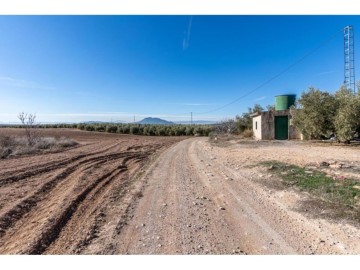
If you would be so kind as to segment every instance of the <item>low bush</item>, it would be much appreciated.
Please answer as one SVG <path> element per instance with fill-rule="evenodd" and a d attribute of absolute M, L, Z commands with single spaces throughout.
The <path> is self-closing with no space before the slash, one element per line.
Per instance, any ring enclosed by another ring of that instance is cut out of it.
<path fill-rule="evenodd" d="M 29 154 L 38 153 L 46 151 L 57 151 L 61 150 L 65 148 L 72 147 L 78 144 L 77 142 L 69 138 L 63 137 L 59 138 L 49 137 L 39 137 L 30 145 L 26 137 L 14 137 L 0 136 L 0 159 L 2 159 L 13 156 L 17 156 Z"/>
<path fill-rule="evenodd" d="M 253 131 L 251 129 L 248 129 L 244 130 L 242 134 L 244 138 L 252 138 L 253 136 Z"/>

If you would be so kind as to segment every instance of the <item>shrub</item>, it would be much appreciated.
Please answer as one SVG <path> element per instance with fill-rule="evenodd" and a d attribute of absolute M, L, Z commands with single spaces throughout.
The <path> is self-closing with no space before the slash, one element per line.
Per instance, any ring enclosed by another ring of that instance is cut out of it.
<path fill-rule="evenodd" d="M 293 122 L 296 128 L 308 139 L 318 139 L 322 136 L 326 136 L 334 130 L 334 119 L 338 106 L 337 101 L 334 96 L 329 93 L 328 92 L 313 88 L 309 88 L 308 91 L 302 93 L 301 97 L 298 101 L 298 108 L 292 107 L 290 111 L 293 118 Z"/>
<path fill-rule="evenodd" d="M 336 114 L 334 123 L 335 127 L 336 134 L 338 139 L 343 142 L 349 142 L 353 138 L 355 133 L 360 132 L 360 95 L 355 95 L 352 93 L 347 93 L 346 89 L 342 89 L 336 93 L 336 98 L 339 103 L 339 108 Z"/>
<path fill-rule="evenodd" d="M 95 127 L 95 130 L 99 132 L 105 132 L 106 127 L 102 125 L 99 125 Z"/>
<path fill-rule="evenodd" d="M 118 129 L 118 127 L 114 125 L 107 125 L 106 128 L 106 132 L 112 133 L 116 133 Z"/>
<path fill-rule="evenodd" d="M 85 130 L 85 124 L 79 124 L 78 123 L 77 128 L 81 130 Z"/>
<path fill-rule="evenodd" d="M 139 134 L 139 127 L 135 126 L 131 126 L 130 129 L 130 134 L 137 135 Z"/>
<path fill-rule="evenodd" d="M 1 136 L 0 139 L 0 158 L 6 158 L 10 156 L 16 156 L 41 152 L 45 150 L 60 150 L 64 148 L 71 147 L 77 145 L 78 143 L 70 138 L 62 137 L 58 139 L 53 137 L 37 137 L 35 141 L 30 145 L 28 141 L 27 137 L 19 137 L 13 138 Z"/>
<path fill-rule="evenodd" d="M 56 139 L 53 137 L 41 137 L 43 138 L 38 138 L 34 144 L 32 148 L 35 150 L 39 150 L 38 149 L 42 150 L 51 148 L 56 143 Z"/>
<path fill-rule="evenodd" d="M 11 137 L 7 136 L 0 136 L 0 147 L 2 147 L 3 148 L 12 146 L 14 144 L 14 140 Z"/>
<path fill-rule="evenodd" d="M 85 125 L 85 130 L 88 131 L 95 131 L 95 127 L 91 125 Z"/>
<path fill-rule="evenodd" d="M 251 129 L 247 129 L 245 130 L 244 130 L 242 134 L 243 134 L 244 138 L 252 138 L 253 136 L 253 131 Z"/>

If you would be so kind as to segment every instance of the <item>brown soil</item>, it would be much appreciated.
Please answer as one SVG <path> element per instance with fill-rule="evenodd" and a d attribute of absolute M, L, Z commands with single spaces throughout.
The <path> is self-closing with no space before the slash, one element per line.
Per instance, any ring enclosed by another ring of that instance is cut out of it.
<path fill-rule="evenodd" d="M 67 136 L 79 142 L 80 146 L 58 153 L 42 154 L 5 160 L 0 160 L 0 254 L 39 254 L 46 253 L 67 254 L 78 253 L 87 247 L 110 222 L 121 222 L 121 216 L 125 213 L 129 198 L 133 199 L 134 178 L 154 156 L 183 138 L 145 137 L 121 135 L 58 129 L 60 130 L 40 130 L 45 136 Z M 0 133 L 13 136 L 22 134 L 21 130 L 15 129 L 0 129 Z"/>
<path fill-rule="evenodd" d="M 224 145 L 211 143 L 208 138 L 170 138 L 144 137 L 57 130 L 52 132 L 62 132 L 81 143 L 80 147 L 62 152 L 0 161 L 0 254 L 43 254 L 360 254 L 360 231 L 357 225 L 350 222 L 345 218 L 339 221 L 322 214 L 328 207 L 306 194 L 293 189 L 284 188 L 280 180 L 264 168 L 255 166 L 259 161 L 276 160 L 303 166 L 310 166 L 329 159 L 355 165 L 360 160 L 358 148 L 322 146 L 295 142 L 261 142 L 228 140 Z M 343 171 L 328 168 L 329 173 L 343 173 Z M 356 171 L 346 172 L 356 176 Z"/>

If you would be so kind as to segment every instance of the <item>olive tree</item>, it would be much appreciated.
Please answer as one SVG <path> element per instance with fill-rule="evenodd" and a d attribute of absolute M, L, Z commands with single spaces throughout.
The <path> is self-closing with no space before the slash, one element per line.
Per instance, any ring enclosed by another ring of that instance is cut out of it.
<path fill-rule="evenodd" d="M 290 112 L 293 118 L 293 122 L 296 128 L 303 134 L 306 139 L 317 139 L 322 136 L 326 136 L 335 131 L 334 120 L 338 107 L 338 103 L 334 95 L 324 91 L 310 87 L 308 91 L 304 91 L 301 96 L 296 105 L 291 107 Z"/>
<path fill-rule="evenodd" d="M 338 100 L 339 107 L 334 120 L 334 123 L 336 135 L 339 141 L 346 142 L 348 143 L 354 136 L 355 133 L 360 133 L 360 94 L 355 94 L 347 92 L 343 86 L 335 95 L 337 102 Z"/>

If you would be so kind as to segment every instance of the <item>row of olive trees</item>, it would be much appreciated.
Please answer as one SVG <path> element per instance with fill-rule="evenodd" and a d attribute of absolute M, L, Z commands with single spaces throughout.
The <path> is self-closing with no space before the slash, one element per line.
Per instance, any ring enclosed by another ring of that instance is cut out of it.
<path fill-rule="evenodd" d="M 153 136 L 208 136 L 211 131 L 212 131 L 212 127 L 208 125 L 155 125 L 125 124 L 80 124 L 76 127 L 82 130 L 104 132 L 124 134 L 140 135 Z"/>
<path fill-rule="evenodd" d="M 360 132 L 360 91 L 356 94 L 349 92 L 343 87 L 334 94 L 310 87 L 307 91 L 302 93 L 301 97 L 297 102 L 296 106 L 293 106 L 290 111 L 293 118 L 293 123 L 297 129 L 301 132 L 306 139 L 318 139 L 324 137 L 328 137 L 332 134 L 335 134 L 338 141 L 345 142 L 349 142 L 356 135 L 358 136 Z"/>
<path fill-rule="evenodd" d="M 103 132 L 125 134 L 139 135 L 152 136 L 207 136 L 213 131 L 213 127 L 209 125 L 155 125 L 149 124 L 145 125 L 135 124 L 78 124 L 77 128 L 81 130 Z"/>

